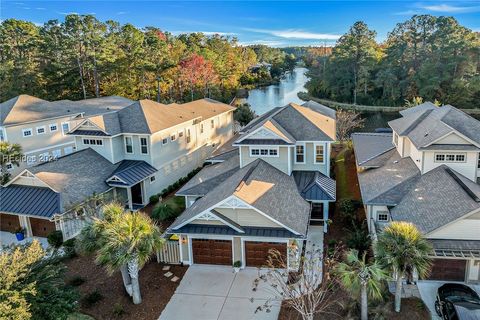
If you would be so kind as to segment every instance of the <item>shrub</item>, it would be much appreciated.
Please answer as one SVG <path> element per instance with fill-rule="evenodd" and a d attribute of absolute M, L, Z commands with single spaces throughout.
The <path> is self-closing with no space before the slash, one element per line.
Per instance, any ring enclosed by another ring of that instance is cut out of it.
<path fill-rule="evenodd" d="M 149 202 L 150 200 L 150 204 L 154 204 L 159 202 L 160 196 L 159 194 L 156 194 L 151 196 L 150 195 Z"/>
<path fill-rule="evenodd" d="M 63 246 L 65 254 L 66 257 L 71 258 L 75 257 L 77 255 L 76 248 L 76 242 L 75 238 L 70 238 L 72 239 L 66 240 L 67 241 L 63 242 Z"/>
<path fill-rule="evenodd" d="M 87 308 L 92 306 L 98 302 L 103 299 L 103 295 L 96 289 L 95 290 L 84 296 L 82 300 L 83 303 Z"/>
<path fill-rule="evenodd" d="M 170 205 L 166 204 L 158 204 L 153 210 L 152 214 L 152 218 L 156 220 L 163 221 L 168 220 L 175 217 L 176 215 L 174 211 Z"/>
<path fill-rule="evenodd" d="M 86 280 L 80 276 L 76 276 L 71 279 L 70 278 L 69 284 L 72 286 L 77 287 L 83 284 Z"/>
<path fill-rule="evenodd" d="M 344 219 L 349 221 L 356 220 L 356 209 L 354 203 L 352 199 L 342 199 L 340 202 L 339 206 L 342 216 Z"/>
<path fill-rule="evenodd" d="M 47 235 L 47 240 L 49 244 L 49 245 L 57 249 L 60 248 L 63 242 L 63 236 L 62 231 L 58 230 L 56 230 Z"/>
<path fill-rule="evenodd" d="M 367 250 L 370 246 L 370 237 L 367 229 L 364 223 L 360 227 L 355 225 L 354 226 L 352 230 L 348 231 L 348 236 L 346 240 L 346 243 L 349 248 L 358 250 L 359 254 L 361 254 Z"/>
<path fill-rule="evenodd" d="M 122 304 L 118 303 L 115 303 L 113 307 L 113 311 L 112 312 L 115 317 L 119 317 L 125 314 L 125 310 Z"/>

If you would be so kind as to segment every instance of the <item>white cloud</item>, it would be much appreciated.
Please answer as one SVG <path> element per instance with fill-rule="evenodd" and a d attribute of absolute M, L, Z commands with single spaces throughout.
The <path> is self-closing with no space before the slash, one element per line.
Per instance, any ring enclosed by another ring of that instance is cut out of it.
<path fill-rule="evenodd" d="M 127 12 L 122 11 L 115 13 L 118 15 L 122 15 L 127 14 Z"/>
<path fill-rule="evenodd" d="M 435 12 L 448 13 L 461 13 L 476 12 L 480 11 L 480 6 L 457 6 L 446 4 L 440 4 L 436 5 L 420 5 L 419 7 L 426 10 Z"/>
<path fill-rule="evenodd" d="M 277 30 L 257 29 L 251 28 L 244 28 L 243 30 L 252 32 L 269 34 L 278 37 L 288 39 L 298 39 L 321 40 L 338 40 L 341 36 L 336 34 L 316 33 L 309 32 L 295 29 Z"/>
<path fill-rule="evenodd" d="M 188 31 L 182 30 L 184 31 L 179 30 L 181 31 L 171 31 L 171 33 L 176 35 L 181 34 L 198 33 L 202 33 L 208 36 L 214 35 L 219 34 L 217 35 L 228 36 L 232 36 L 237 34 L 235 33 L 228 32 L 210 31 Z"/>
<path fill-rule="evenodd" d="M 38 7 L 34 9 L 41 10 L 45 10 L 47 9 L 42 7 Z"/>
<path fill-rule="evenodd" d="M 286 44 L 286 43 L 281 41 L 271 40 L 251 40 L 253 41 L 249 41 L 241 42 L 243 41 L 238 42 L 239 45 L 244 46 L 260 44 L 274 47 L 277 46 L 287 45 Z"/>
<path fill-rule="evenodd" d="M 57 12 L 58 14 L 65 15 L 79 15 L 79 13 L 75 12 Z"/>
<path fill-rule="evenodd" d="M 417 10 L 405 10 L 407 11 L 403 11 L 394 13 L 394 15 L 409 15 L 407 16 L 413 15 L 417 15 L 421 14 L 421 12 Z"/>

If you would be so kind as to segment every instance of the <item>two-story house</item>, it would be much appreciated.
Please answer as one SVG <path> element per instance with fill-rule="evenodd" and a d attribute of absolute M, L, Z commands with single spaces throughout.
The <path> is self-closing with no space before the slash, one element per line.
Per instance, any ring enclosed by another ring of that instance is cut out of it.
<path fill-rule="evenodd" d="M 415 224 L 418 228 L 432 244 L 433 248 L 434 265 L 429 279 L 476 282 L 480 280 L 480 187 L 478 183 L 480 164 L 479 158 L 480 148 L 480 122 L 450 105 L 437 107 L 430 102 L 400 112 L 403 117 L 389 122 L 393 133 L 357 133 L 352 135 L 357 165 L 359 183 L 366 212 L 369 229 L 373 236 L 389 221 L 406 221 Z"/>
<path fill-rule="evenodd" d="M 242 266 L 264 266 L 270 249 L 277 249 L 291 266 L 292 252 L 302 252 L 298 249 L 306 238 L 310 224 L 323 224 L 323 230 L 327 231 L 328 203 L 335 201 L 335 181 L 331 179 L 329 166 L 331 143 L 336 140 L 335 111 L 311 101 L 302 105 L 292 104 L 276 108 L 255 119 L 208 160 L 212 163 L 204 168 L 178 191 L 177 195 L 184 196 L 187 208 L 170 227 L 169 232 L 179 236 L 180 258 L 184 264 L 213 264 L 230 265 L 239 260 Z"/>
<path fill-rule="evenodd" d="M 119 110 L 133 103 L 133 101 L 122 97 L 114 96 L 75 101 L 66 100 L 56 101 L 48 101 L 27 95 L 20 95 L 0 104 L 0 141 L 20 144 L 25 157 L 18 167 L 8 164 L 7 168 L 13 177 L 24 169 L 46 161 L 66 155 L 75 151 L 75 139 L 67 134 L 71 128 L 72 123 L 86 117 Z"/>
<path fill-rule="evenodd" d="M 127 208 L 134 210 L 141 208 L 147 204 L 151 195 L 160 193 L 163 189 L 203 164 L 206 158 L 212 154 L 213 150 L 233 136 L 233 107 L 210 99 L 201 99 L 190 103 L 166 105 L 147 100 L 134 102 L 120 110 L 72 120 L 69 135 L 73 139 L 76 152 L 42 164 L 25 169 L 0 190 L 2 199 L 0 203 L 1 231 L 11 231 L 19 226 L 25 227 L 28 236 L 45 236 L 54 229 L 62 230 L 66 239 L 76 235 L 84 223 L 77 218 L 77 206 L 96 193 L 125 203 Z"/>

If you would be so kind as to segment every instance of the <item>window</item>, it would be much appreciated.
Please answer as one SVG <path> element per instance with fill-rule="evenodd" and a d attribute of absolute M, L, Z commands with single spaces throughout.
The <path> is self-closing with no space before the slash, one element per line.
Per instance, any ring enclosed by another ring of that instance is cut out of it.
<path fill-rule="evenodd" d="M 274 149 L 270 149 L 269 151 L 269 155 L 272 156 L 278 156 L 278 150 Z"/>
<path fill-rule="evenodd" d="M 148 154 L 148 151 L 147 138 L 143 137 L 140 138 L 141 152 L 143 154 Z"/>
<path fill-rule="evenodd" d="M 303 145 L 297 145 L 295 148 L 295 163 L 305 163 L 305 146 Z"/>
<path fill-rule="evenodd" d="M 39 134 L 44 134 L 46 131 L 46 127 L 44 126 L 40 126 L 42 127 L 37 127 L 36 129 L 36 133 Z"/>
<path fill-rule="evenodd" d="M 324 145 L 315 145 L 315 163 L 324 163 Z"/>
<path fill-rule="evenodd" d="M 211 128 L 213 129 L 215 127 L 214 120 L 213 118 L 211 121 Z"/>
<path fill-rule="evenodd" d="M 63 122 L 62 125 L 62 132 L 64 136 L 67 132 L 68 134 L 69 128 L 69 123 L 67 122 Z"/>
<path fill-rule="evenodd" d="M 380 221 L 388 221 L 388 215 L 389 215 L 388 211 L 378 211 L 377 214 L 377 220 Z"/>
<path fill-rule="evenodd" d="M 466 162 L 466 154 L 448 154 L 439 153 L 435 154 L 435 162 Z"/>
<path fill-rule="evenodd" d="M 61 150 L 59 149 L 55 149 L 57 150 L 53 150 L 52 153 L 52 157 L 55 159 L 59 158 L 61 155 Z"/>
<path fill-rule="evenodd" d="M 32 136 L 32 129 L 30 128 L 28 129 L 24 129 L 22 130 L 23 136 L 23 137 L 27 137 Z"/>
<path fill-rule="evenodd" d="M 278 148 L 251 148 L 250 151 L 250 156 L 257 156 L 274 157 L 278 157 Z"/>
<path fill-rule="evenodd" d="M 203 134 L 204 132 L 204 126 L 202 122 L 200 125 L 200 133 Z"/>
<path fill-rule="evenodd" d="M 168 143 L 168 138 L 163 138 L 162 140 L 162 144 L 165 145 Z"/>
<path fill-rule="evenodd" d="M 191 139 L 190 129 L 187 129 L 186 136 L 186 142 L 189 143 L 190 143 Z"/>
<path fill-rule="evenodd" d="M 133 144 L 132 137 L 125 137 L 125 150 L 127 154 L 133 154 Z"/>
<path fill-rule="evenodd" d="M 152 183 L 156 180 L 155 176 L 151 176 L 150 179 L 150 183 Z"/>
<path fill-rule="evenodd" d="M 174 134 L 172 134 L 170 138 L 172 140 L 170 141 L 175 141 L 176 139 L 176 135 Z"/>
<path fill-rule="evenodd" d="M 97 145 L 102 146 L 103 144 L 103 140 L 101 139 L 83 139 L 83 144 L 86 145 Z"/>
<path fill-rule="evenodd" d="M 50 124 L 49 127 L 50 132 L 54 132 L 58 130 L 57 124 L 55 122 L 54 124 Z"/>
<path fill-rule="evenodd" d="M 260 150 L 258 149 L 251 149 L 251 154 L 252 156 L 257 155 L 259 155 L 260 154 Z"/>
<path fill-rule="evenodd" d="M 14 169 L 12 168 L 14 168 L 12 163 L 7 163 L 6 166 L 7 171 L 10 171 Z"/>
<path fill-rule="evenodd" d="M 83 144 L 85 145 L 89 145 L 90 143 L 89 139 L 83 139 Z"/>
<path fill-rule="evenodd" d="M 73 147 L 71 146 L 69 147 L 64 148 L 64 154 L 67 155 L 72 153 L 73 151 Z"/>
<path fill-rule="evenodd" d="M 183 131 L 179 131 L 178 133 L 178 137 L 180 138 L 183 137 L 184 133 Z"/>

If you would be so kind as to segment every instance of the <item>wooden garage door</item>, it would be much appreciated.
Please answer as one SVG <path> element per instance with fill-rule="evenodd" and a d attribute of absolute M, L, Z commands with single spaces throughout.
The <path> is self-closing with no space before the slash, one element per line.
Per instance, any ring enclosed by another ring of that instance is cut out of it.
<path fill-rule="evenodd" d="M 192 239 L 193 262 L 197 264 L 233 265 L 232 258 L 232 240 L 223 240 L 201 239 Z"/>
<path fill-rule="evenodd" d="M 430 280 L 456 281 L 465 281 L 466 264 L 467 260 L 453 259 L 433 259 L 433 264 L 430 276 L 427 278 Z"/>
<path fill-rule="evenodd" d="M 245 247 L 246 265 L 254 267 L 261 267 L 266 266 L 269 255 L 270 255 L 269 250 L 274 249 L 278 250 L 281 254 L 286 264 L 287 248 L 286 243 L 262 242 L 245 241 Z"/>
<path fill-rule="evenodd" d="M 56 230 L 54 222 L 51 222 L 47 220 L 43 219 L 34 218 L 30 217 L 30 223 L 32 230 L 32 232 L 33 236 L 42 237 L 47 237 L 51 232 Z"/>
<path fill-rule="evenodd" d="M 15 215 L 5 214 L 0 214 L 0 230 L 2 231 L 13 232 L 20 227 L 19 217 Z"/>

